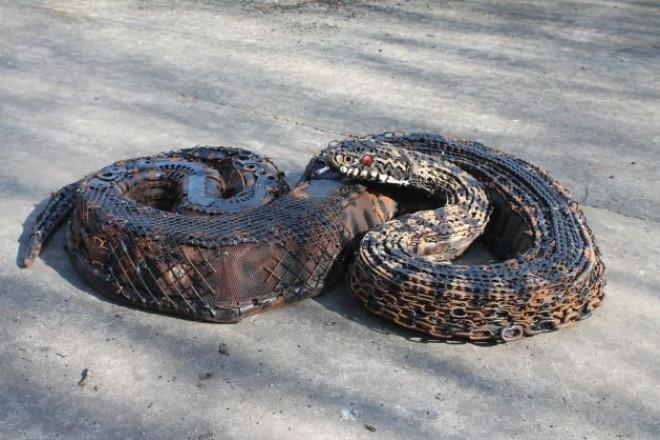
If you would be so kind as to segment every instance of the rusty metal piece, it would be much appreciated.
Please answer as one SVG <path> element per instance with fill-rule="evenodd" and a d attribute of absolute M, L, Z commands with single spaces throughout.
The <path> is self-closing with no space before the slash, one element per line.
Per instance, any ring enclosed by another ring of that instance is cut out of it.
<path fill-rule="evenodd" d="M 394 217 L 398 206 L 390 197 L 369 192 L 360 184 L 346 184 L 326 176 L 310 176 L 324 164 L 313 160 L 305 180 L 290 191 L 281 173 L 270 160 L 245 150 L 226 147 L 197 147 L 153 156 L 116 162 L 53 194 L 32 231 L 23 261 L 26 266 L 32 263 L 54 229 L 70 215 L 71 221 L 67 236 L 67 249 L 75 266 L 84 279 L 109 297 L 143 308 L 214 322 L 235 322 L 246 316 L 290 302 L 318 294 L 339 267 L 343 254 L 353 239 L 370 228 Z"/>
<path fill-rule="evenodd" d="M 429 134 L 385 134 L 332 142 L 321 154 L 313 158 L 298 185 L 290 191 L 281 173 L 270 160 L 245 150 L 226 147 L 199 147 L 117 162 L 54 193 L 33 229 L 22 261 L 29 266 L 58 225 L 71 217 L 66 246 L 79 273 L 105 294 L 138 307 L 215 322 L 235 322 L 248 315 L 314 295 L 341 272 L 349 260 L 348 286 L 369 310 L 405 327 L 443 338 L 506 342 L 560 328 L 586 317 L 603 301 L 606 270 L 584 215 L 565 189 L 538 167 L 475 142 Z M 496 252 L 499 262 L 473 266 L 449 264 L 479 236 Z"/>

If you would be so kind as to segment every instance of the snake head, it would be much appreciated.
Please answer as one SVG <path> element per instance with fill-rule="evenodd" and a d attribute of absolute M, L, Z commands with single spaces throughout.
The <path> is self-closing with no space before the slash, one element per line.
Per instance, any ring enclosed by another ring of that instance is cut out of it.
<path fill-rule="evenodd" d="M 365 181 L 388 183 L 404 186 L 408 184 L 408 176 L 410 176 L 410 162 L 402 150 L 387 144 L 367 139 L 349 139 L 339 142 L 331 143 L 324 153 L 329 166 L 345 176 Z"/>

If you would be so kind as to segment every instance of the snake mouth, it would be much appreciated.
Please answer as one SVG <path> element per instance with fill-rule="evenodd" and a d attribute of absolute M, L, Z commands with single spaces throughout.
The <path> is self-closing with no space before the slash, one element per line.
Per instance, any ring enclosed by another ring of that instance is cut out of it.
<path fill-rule="evenodd" d="M 338 171 L 345 176 L 359 180 L 380 183 L 384 183 L 402 186 L 408 186 L 410 181 L 403 179 L 398 179 L 388 174 L 381 172 L 374 168 L 361 167 L 357 166 L 338 165 Z"/>

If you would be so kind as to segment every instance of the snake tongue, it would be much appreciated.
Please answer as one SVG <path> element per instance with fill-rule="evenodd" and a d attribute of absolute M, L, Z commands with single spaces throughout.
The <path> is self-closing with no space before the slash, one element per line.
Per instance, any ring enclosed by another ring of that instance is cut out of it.
<path fill-rule="evenodd" d="M 330 168 L 329 166 L 325 166 L 321 168 L 315 171 L 314 170 L 314 175 L 317 176 L 323 175 L 325 173 L 330 170 Z"/>
<path fill-rule="evenodd" d="M 326 165 L 317 169 L 311 173 L 311 178 L 316 179 L 324 179 L 333 180 L 342 178 L 341 174 L 331 167 Z"/>

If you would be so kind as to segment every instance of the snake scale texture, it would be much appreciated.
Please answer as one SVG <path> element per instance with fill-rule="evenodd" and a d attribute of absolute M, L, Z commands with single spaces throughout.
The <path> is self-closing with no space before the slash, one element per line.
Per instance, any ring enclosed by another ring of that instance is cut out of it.
<path fill-rule="evenodd" d="M 605 267 L 585 217 L 566 189 L 539 167 L 478 143 L 434 134 L 388 133 L 334 142 L 311 160 L 301 180 L 291 191 L 273 161 L 245 150 L 227 147 L 199 147 L 117 162 L 54 193 L 34 224 L 20 259 L 28 266 L 37 258 L 45 241 L 70 216 L 66 245 L 76 268 L 87 281 L 108 296 L 142 308 L 214 322 L 236 322 L 246 316 L 320 293 L 324 286 L 346 273 L 350 291 L 371 311 L 399 325 L 440 338 L 479 341 L 509 341 L 557 329 L 589 316 L 604 298 Z M 476 239 L 494 255 L 495 260 L 473 265 L 452 260 L 464 253 Z"/>

